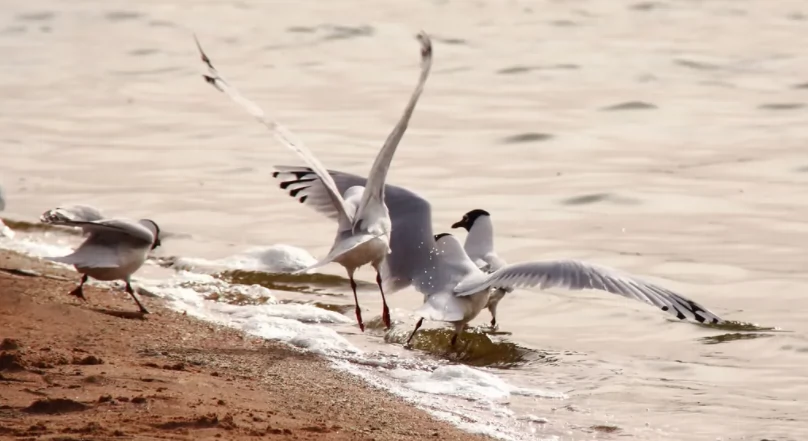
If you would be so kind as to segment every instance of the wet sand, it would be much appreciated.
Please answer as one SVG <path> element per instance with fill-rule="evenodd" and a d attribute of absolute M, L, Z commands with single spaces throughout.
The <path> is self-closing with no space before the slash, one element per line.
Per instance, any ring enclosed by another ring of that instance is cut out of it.
<path fill-rule="evenodd" d="M 487 438 L 468 434 L 436 420 L 384 391 L 374 389 L 355 378 L 330 368 L 323 360 L 284 345 L 260 339 L 191 318 L 163 307 L 157 299 L 143 297 L 143 302 L 152 313 L 143 319 L 129 296 L 122 291 L 85 287 L 87 303 L 66 294 L 75 287 L 76 275 L 9 251 L 0 253 L 0 377 L 0 439 L 8 436 L 67 440 L 90 439 L 254 439 L 260 437 L 314 440 L 482 440 Z M 35 270 L 39 276 L 20 274 L 18 269 Z"/>

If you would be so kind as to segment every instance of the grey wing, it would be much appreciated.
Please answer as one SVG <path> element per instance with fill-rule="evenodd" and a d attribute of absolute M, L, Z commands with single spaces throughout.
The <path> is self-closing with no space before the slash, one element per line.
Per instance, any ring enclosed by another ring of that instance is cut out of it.
<path fill-rule="evenodd" d="M 605 291 L 657 306 L 681 319 L 692 319 L 702 323 L 720 323 L 724 320 L 697 303 L 671 291 L 631 276 L 620 274 L 617 270 L 572 260 L 543 262 L 529 262 L 507 265 L 491 274 L 482 281 L 474 280 L 469 283 L 462 282 L 454 289 L 457 295 L 468 295 L 490 287 L 504 288 L 537 287 L 543 289 L 557 287 L 575 290 L 592 289 Z"/>
<path fill-rule="evenodd" d="M 147 228 L 139 223 L 122 219 L 105 219 L 91 222 L 83 221 L 75 221 L 63 220 L 58 222 L 59 225 L 63 225 L 79 227 L 87 234 L 92 235 L 88 241 L 94 238 L 97 241 L 102 239 L 114 242 L 129 242 L 135 245 L 139 244 L 150 245 L 154 242 L 155 238 L 153 233 Z"/>
<path fill-rule="evenodd" d="M 66 221 L 81 221 L 90 222 L 104 219 L 103 214 L 97 209 L 91 206 L 83 205 L 73 205 L 66 207 L 59 207 L 48 210 L 40 216 L 40 221 L 44 223 L 55 224 L 60 224 Z"/>
<path fill-rule="evenodd" d="M 428 257 L 434 243 L 431 222 L 431 206 L 424 198 L 407 189 L 387 184 L 384 188 L 384 195 L 391 219 L 392 226 L 390 247 L 392 251 L 385 260 L 382 270 L 385 291 L 391 293 L 402 289 L 410 284 L 415 274 L 424 271 L 429 261 Z M 273 177 L 281 181 L 279 186 L 300 202 L 322 214 L 334 220 L 338 219 L 337 211 L 330 202 L 322 182 L 310 168 L 297 166 L 275 166 Z M 367 179 L 359 176 L 338 171 L 328 170 L 338 189 L 342 193 L 352 186 L 365 186 Z"/>

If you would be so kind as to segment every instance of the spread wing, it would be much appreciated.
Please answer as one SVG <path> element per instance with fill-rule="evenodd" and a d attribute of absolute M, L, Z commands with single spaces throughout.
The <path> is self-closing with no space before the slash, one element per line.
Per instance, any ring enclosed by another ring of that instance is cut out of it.
<path fill-rule="evenodd" d="M 572 260 L 542 262 L 529 262 L 507 265 L 490 274 L 486 278 L 461 282 L 455 289 L 456 295 L 469 295 L 487 288 L 521 288 L 538 287 L 542 289 L 557 287 L 575 290 L 593 289 L 605 291 L 657 306 L 680 319 L 691 319 L 703 323 L 718 324 L 724 320 L 697 303 L 671 291 L 631 276 L 620 274 L 617 270 Z"/>

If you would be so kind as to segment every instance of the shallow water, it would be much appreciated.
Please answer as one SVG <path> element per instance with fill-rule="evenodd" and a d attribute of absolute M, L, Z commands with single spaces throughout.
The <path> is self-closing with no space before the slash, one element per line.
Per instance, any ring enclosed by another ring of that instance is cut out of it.
<path fill-rule="evenodd" d="M 788 330 L 740 334 L 675 322 L 652 307 L 599 293 L 516 291 L 499 305 L 502 338 L 558 360 L 489 371 L 510 384 L 566 393 L 564 401 L 511 393 L 508 400 L 521 429 L 566 440 L 617 437 L 648 440 L 804 439 L 808 434 L 806 395 L 808 351 L 808 282 L 802 237 L 808 232 L 808 163 L 802 150 L 808 138 L 808 54 L 801 43 L 808 17 L 808 5 L 794 0 L 616 2 L 609 0 L 533 2 L 376 1 L 166 2 L 6 0 L 0 23 L 0 129 L 0 180 L 6 204 L 4 217 L 33 221 L 45 209 L 70 202 L 94 205 L 113 215 L 154 218 L 165 230 L 192 235 L 166 242 L 157 255 L 219 260 L 258 245 L 291 244 L 321 257 L 329 249 L 335 225 L 278 191 L 270 166 L 300 162 L 239 109 L 203 82 L 191 32 L 195 32 L 224 75 L 307 142 L 328 167 L 363 175 L 399 114 L 417 78 L 417 30 L 431 32 L 436 49 L 433 72 L 391 170 L 389 182 L 413 189 L 431 200 L 436 232 L 445 231 L 468 210 L 482 207 L 493 214 L 498 252 L 508 261 L 564 257 L 585 259 L 636 273 L 695 299 L 726 318 Z M 336 328 L 354 347 L 405 354 L 379 331 L 362 336 L 349 322 Z M 408 289 L 390 297 L 394 318 L 409 327 L 421 296 Z M 278 299 L 350 304 L 351 298 L 272 290 Z M 368 321 L 381 311 L 379 297 L 370 286 L 359 294 Z M 171 274 L 157 265 L 144 268 L 142 278 Z M 609 435 L 594 426 L 617 426 L 619 432 Z M 332 264 L 322 271 L 342 276 L 341 268 Z M 364 269 L 359 276 L 372 284 L 372 272 Z M 549 420 L 531 424 L 528 414 Z M 489 321 L 486 311 L 472 325 Z M 346 294 L 338 285 L 324 290 Z"/>

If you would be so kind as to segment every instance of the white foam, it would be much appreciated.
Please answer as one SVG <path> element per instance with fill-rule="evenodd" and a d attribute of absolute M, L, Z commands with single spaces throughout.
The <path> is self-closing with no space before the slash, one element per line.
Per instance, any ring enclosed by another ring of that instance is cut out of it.
<path fill-rule="evenodd" d="M 317 262 L 315 258 L 304 249 L 283 244 L 250 248 L 243 252 L 217 260 L 212 260 L 188 257 L 177 258 L 173 266 L 179 269 L 192 269 L 196 271 L 219 271 L 229 269 L 286 273 L 303 269 Z"/>
<path fill-rule="evenodd" d="M 378 370 L 336 359 L 333 363 L 336 368 L 357 376 L 375 387 L 384 389 L 425 411 L 440 420 L 446 421 L 465 431 L 505 441 L 558 441 L 558 437 L 537 438 L 535 431 L 525 427 L 519 427 L 521 423 L 516 422 L 512 412 L 501 404 L 488 401 L 481 402 L 476 400 L 453 400 L 433 391 L 422 391 L 409 387 L 406 379 L 430 377 L 430 373 L 406 371 L 399 369 L 384 372 L 382 376 Z"/>
<path fill-rule="evenodd" d="M 0 238 L 4 238 L 13 239 L 15 234 L 13 230 L 12 230 L 7 226 L 3 223 L 2 219 L 0 219 Z"/>
<path fill-rule="evenodd" d="M 523 421 L 527 421 L 532 423 L 545 424 L 549 422 L 547 418 L 541 417 L 531 414 L 527 414 L 522 416 L 521 415 L 518 419 Z"/>
<path fill-rule="evenodd" d="M 278 340 L 325 355 L 336 355 L 344 353 L 360 353 L 361 351 L 332 329 L 317 324 L 333 324 L 352 323 L 350 319 L 338 313 L 309 305 L 291 304 L 277 304 L 269 290 L 258 285 L 249 286 L 229 285 L 218 279 L 205 275 L 182 272 L 168 280 L 154 281 L 143 280 L 139 283 L 149 291 L 167 300 L 169 307 L 201 319 L 240 329 L 250 334 L 269 339 Z M 198 291 L 223 290 L 232 291 L 241 289 L 267 299 L 267 303 L 259 305 L 234 305 L 208 300 Z"/>
<path fill-rule="evenodd" d="M 490 373 L 463 365 L 448 365 L 439 367 L 431 372 L 399 370 L 391 374 L 402 380 L 407 388 L 426 393 L 455 396 L 470 400 L 481 400 L 506 401 L 512 394 L 545 398 L 565 398 L 564 394 L 556 392 L 518 388 L 510 385 L 500 378 Z"/>
<path fill-rule="evenodd" d="M 159 291 L 178 287 L 189 288 L 198 294 L 206 296 L 210 294 L 237 294 L 256 303 L 273 304 L 277 302 L 276 298 L 272 295 L 272 291 L 267 288 L 257 284 L 249 285 L 232 285 L 222 280 L 207 274 L 194 273 L 194 272 L 181 270 L 173 275 L 170 279 L 162 280 L 146 280 L 142 282 L 138 279 L 139 284 L 151 292 L 147 285 L 157 290 L 154 294 L 159 296 Z"/>
<path fill-rule="evenodd" d="M 34 240 L 26 238 L 11 239 L 14 237 L 2 237 L 0 234 L 0 248 L 18 252 L 30 256 L 39 258 L 53 256 L 60 256 L 69 254 L 73 251 L 71 248 L 63 245 L 44 242 L 40 240 Z"/>

